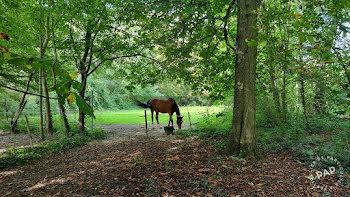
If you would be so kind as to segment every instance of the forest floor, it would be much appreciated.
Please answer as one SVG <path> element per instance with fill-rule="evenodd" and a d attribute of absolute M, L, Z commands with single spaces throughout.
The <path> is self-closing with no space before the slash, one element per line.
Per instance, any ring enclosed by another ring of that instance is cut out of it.
<path fill-rule="evenodd" d="M 324 193 L 321 189 L 313 188 L 309 176 L 311 172 L 309 166 L 303 165 L 299 162 L 294 160 L 291 154 L 283 153 L 263 153 L 266 159 L 258 161 L 247 161 L 233 157 L 229 157 L 220 153 L 207 141 L 195 138 L 186 139 L 163 135 L 162 125 L 151 125 L 146 135 L 144 125 L 106 125 L 101 127 L 109 133 L 106 140 L 95 141 L 87 145 L 56 154 L 32 164 L 16 167 L 10 169 L 0 170 L 0 196 L 93 196 L 97 195 L 124 196 L 289 196 L 320 196 Z M 339 188 L 333 184 L 337 181 L 328 177 L 317 184 L 328 185 L 328 194 L 332 196 L 345 196 L 350 195 L 349 189 Z"/>

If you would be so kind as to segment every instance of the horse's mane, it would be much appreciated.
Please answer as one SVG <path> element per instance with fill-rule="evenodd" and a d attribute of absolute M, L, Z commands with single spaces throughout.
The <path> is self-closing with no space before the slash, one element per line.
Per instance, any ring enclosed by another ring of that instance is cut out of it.
<path fill-rule="evenodd" d="M 175 113 L 176 111 L 177 116 L 180 116 L 180 111 L 178 106 L 176 102 L 173 98 L 168 98 L 174 102 L 173 109 L 172 109 Z"/>

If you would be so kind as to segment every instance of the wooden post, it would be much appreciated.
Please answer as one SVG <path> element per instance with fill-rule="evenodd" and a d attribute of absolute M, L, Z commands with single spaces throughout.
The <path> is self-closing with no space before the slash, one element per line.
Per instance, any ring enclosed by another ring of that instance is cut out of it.
<path fill-rule="evenodd" d="M 7 105 L 7 100 L 5 97 L 5 112 L 6 120 L 9 121 L 9 114 L 8 116 L 9 109 Z"/>
<path fill-rule="evenodd" d="M 93 111 L 93 100 L 94 102 L 93 98 L 94 94 L 93 96 L 93 90 L 91 93 L 91 107 Z M 91 116 L 91 130 L 93 130 L 93 116 Z"/>
<path fill-rule="evenodd" d="M 192 125 L 190 117 L 190 112 L 188 112 L 188 116 L 190 125 L 190 129 Z"/>
<path fill-rule="evenodd" d="M 145 109 L 145 123 L 146 133 L 148 131 L 147 122 L 147 113 Z"/>
<path fill-rule="evenodd" d="M 28 119 L 26 114 L 25 117 L 26 125 L 27 129 L 30 142 L 30 146 L 33 147 L 33 144 L 31 132 L 29 126 L 29 124 Z"/>

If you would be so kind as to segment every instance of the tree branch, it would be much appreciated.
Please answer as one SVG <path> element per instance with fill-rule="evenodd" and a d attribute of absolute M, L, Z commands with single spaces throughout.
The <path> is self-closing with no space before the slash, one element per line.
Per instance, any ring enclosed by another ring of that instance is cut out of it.
<path fill-rule="evenodd" d="M 153 59 L 153 60 L 155 59 L 146 56 L 139 53 L 138 54 L 128 55 L 118 56 L 106 59 L 102 61 L 93 68 L 87 75 L 88 76 L 90 75 L 98 69 L 101 65 L 107 61 L 110 61 L 122 58 L 127 58 L 141 56 L 139 57 L 144 57 L 149 59 Z"/>
<path fill-rule="evenodd" d="M 7 77 L 11 77 L 22 78 L 26 78 L 30 76 L 20 75 L 16 75 L 10 74 L 0 73 L 0 76 Z"/>
<path fill-rule="evenodd" d="M 231 11 L 235 2 L 235 0 L 232 0 L 227 10 L 226 9 L 226 14 L 223 19 L 224 20 L 224 24 L 223 31 L 225 39 L 226 45 L 234 51 L 235 51 L 235 47 L 230 44 L 229 41 L 227 27 L 228 20 L 231 13 Z"/>
<path fill-rule="evenodd" d="M 52 99 L 57 99 L 59 98 L 51 97 L 45 97 L 45 96 L 33 93 L 32 93 L 25 91 L 17 89 L 4 85 L 0 84 L 0 88 L 1 87 L 14 91 L 30 95 L 40 97 Z"/>

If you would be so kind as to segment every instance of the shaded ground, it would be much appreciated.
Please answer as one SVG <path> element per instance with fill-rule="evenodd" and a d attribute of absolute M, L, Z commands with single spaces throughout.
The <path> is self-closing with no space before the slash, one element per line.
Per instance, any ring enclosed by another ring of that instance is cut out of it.
<path fill-rule="evenodd" d="M 21 133 L 13 135 L 8 133 L 3 133 L 5 132 L 0 131 L 0 153 L 7 151 L 8 147 L 21 148 L 25 148 L 29 147 L 30 144 L 28 135 Z M 32 135 L 33 143 L 35 144 L 39 142 L 40 138 L 38 135 Z"/>
<path fill-rule="evenodd" d="M 310 173 L 310 168 L 302 166 L 288 155 L 284 154 L 270 154 L 266 155 L 267 160 L 253 162 L 245 161 L 238 161 L 234 158 L 227 157 L 216 152 L 215 148 L 198 139 L 193 140 L 177 139 L 173 136 L 163 136 L 162 127 L 152 124 L 147 136 L 141 125 L 109 125 L 102 127 L 109 132 L 109 139 L 97 142 L 49 157 L 33 164 L 0 171 L 0 196 L 86 196 L 99 195 L 122 196 L 230 196 L 238 195 L 245 196 L 286 196 L 290 194 L 294 196 L 317 196 L 322 192 L 318 189 L 312 189 L 310 181 L 307 177 Z M 345 196 L 349 194 L 349 190 L 334 188 L 330 196 Z M 333 180 L 328 180 L 330 185 Z"/>

